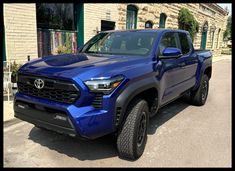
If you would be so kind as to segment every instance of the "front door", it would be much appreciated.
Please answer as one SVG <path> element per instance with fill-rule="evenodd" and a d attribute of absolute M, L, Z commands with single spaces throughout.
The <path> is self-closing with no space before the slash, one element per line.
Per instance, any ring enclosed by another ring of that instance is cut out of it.
<path fill-rule="evenodd" d="M 185 61 L 184 57 L 181 57 L 177 58 L 171 58 L 167 59 L 161 58 L 159 62 L 159 63 L 162 67 L 162 71 L 164 71 L 164 73 L 162 73 L 162 77 L 161 86 L 163 94 L 160 95 L 160 101 L 161 99 L 160 105 L 162 105 L 167 102 L 174 99 L 182 93 L 182 84 L 185 80 L 183 67 L 185 66 Z M 162 53 L 164 49 L 168 47 L 181 48 L 179 42 L 178 34 L 173 32 L 168 32 L 163 35 L 159 45 L 158 56 L 162 56 Z"/>
<path fill-rule="evenodd" d="M 206 49 L 206 44 L 207 36 L 208 26 L 208 22 L 206 21 L 203 26 L 202 29 L 201 45 L 201 47 L 200 48 L 204 50 Z"/>
<path fill-rule="evenodd" d="M 201 42 L 201 47 L 200 48 L 204 50 L 206 49 L 206 43 L 207 35 L 207 31 L 203 31 L 202 33 Z"/>

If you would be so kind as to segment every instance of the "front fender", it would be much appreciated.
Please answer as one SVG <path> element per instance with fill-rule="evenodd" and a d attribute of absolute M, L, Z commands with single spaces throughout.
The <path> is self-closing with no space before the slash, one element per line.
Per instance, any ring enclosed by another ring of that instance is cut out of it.
<path fill-rule="evenodd" d="M 122 124 L 124 117 L 125 119 L 125 111 L 126 111 L 129 104 L 136 96 L 142 92 L 151 88 L 156 88 L 157 91 L 159 87 L 159 84 L 155 77 L 149 77 L 137 81 L 133 81 L 128 84 L 127 86 L 120 94 L 117 98 L 116 102 L 115 115 L 115 121 L 116 121 L 118 116 L 118 122 L 114 122 L 116 123 L 116 126 L 120 125 L 121 122 Z M 121 109 L 121 111 L 117 111 L 117 109 Z M 157 104 L 159 104 L 158 102 Z"/>

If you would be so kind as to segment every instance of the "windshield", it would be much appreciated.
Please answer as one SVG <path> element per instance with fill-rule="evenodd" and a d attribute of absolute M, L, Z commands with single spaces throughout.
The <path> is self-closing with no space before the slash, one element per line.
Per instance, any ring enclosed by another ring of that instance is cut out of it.
<path fill-rule="evenodd" d="M 136 55 L 147 56 L 150 52 L 152 48 L 154 41 L 157 36 L 157 32 L 108 32 L 100 33 L 95 36 L 85 45 L 81 51 L 83 53 L 95 53 L 102 54 L 121 55 Z"/>

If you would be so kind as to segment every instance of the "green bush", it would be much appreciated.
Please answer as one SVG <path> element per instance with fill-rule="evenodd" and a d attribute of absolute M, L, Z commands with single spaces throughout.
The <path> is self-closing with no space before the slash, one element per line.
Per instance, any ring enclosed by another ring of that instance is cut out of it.
<path fill-rule="evenodd" d="M 72 52 L 71 48 L 65 47 L 67 46 L 60 45 L 62 46 L 58 46 L 57 53 L 60 54 L 65 54 L 72 53 Z"/>
<path fill-rule="evenodd" d="M 231 48 L 226 48 L 228 49 L 222 49 L 221 54 L 230 55 L 232 54 Z"/>
<path fill-rule="evenodd" d="M 178 19 L 179 29 L 187 30 L 190 34 L 193 41 L 194 40 L 195 34 L 198 32 L 199 28 L 199 24 L 189 10 L 185 8 L 182 8 L 179 12 Z"/>
<path fill-rule="evenodd" d="M 22 65 L 23 64 L 17 64 L 14 60 L 13 64 L 11 61 L 10 65 L 5 66 L 4 68 L 3 66 L 3 70 L 6 72 L 10 71 L 11 72 L 16 73 L 18 70 Z M 10 66 L 10 69 L 9 67 Z"/>

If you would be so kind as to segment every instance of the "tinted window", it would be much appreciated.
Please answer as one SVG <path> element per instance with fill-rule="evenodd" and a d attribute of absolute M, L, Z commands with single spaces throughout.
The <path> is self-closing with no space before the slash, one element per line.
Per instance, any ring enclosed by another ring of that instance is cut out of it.
<path fill-rule="evenodd" d="M 176 33 L 168 32 L 169 33 L 165 33 L 162 38 L 159 45 L 159 56 L 162 56 L 162 53 L 165 48 L 170 47 L 178 48 L 177 43 L 177 36 L 176 38 L 177 34 Z"/>
<path fill-rule="evenodd" d="M 112 32 L 106 33 L 105 32 L 97 35 L 88 42 L 84 47 L 81 52 L 86 53 L 110 54 L 113 55 L 142 55 L 144 56 L 149 54 L 152 49 L 153 44 L 157 34 L 156 32 Z"/>
<path fill-rule="evenodd" d="M 37 20 L 37 28 L 52 29 L 70 30 L 74 30 L 75 29 L 74 24 L 74 5 L 71 3 L 38 3 L 36 4 Z"/>
<path fill-rule="evenodd" d="M 181 48 L 182 54 L 186 54 L 189 53 L 190 49 L 190 47 L 188 39 L 186 34 L 184 33 L 178 33 L 181 46 Z"/>

